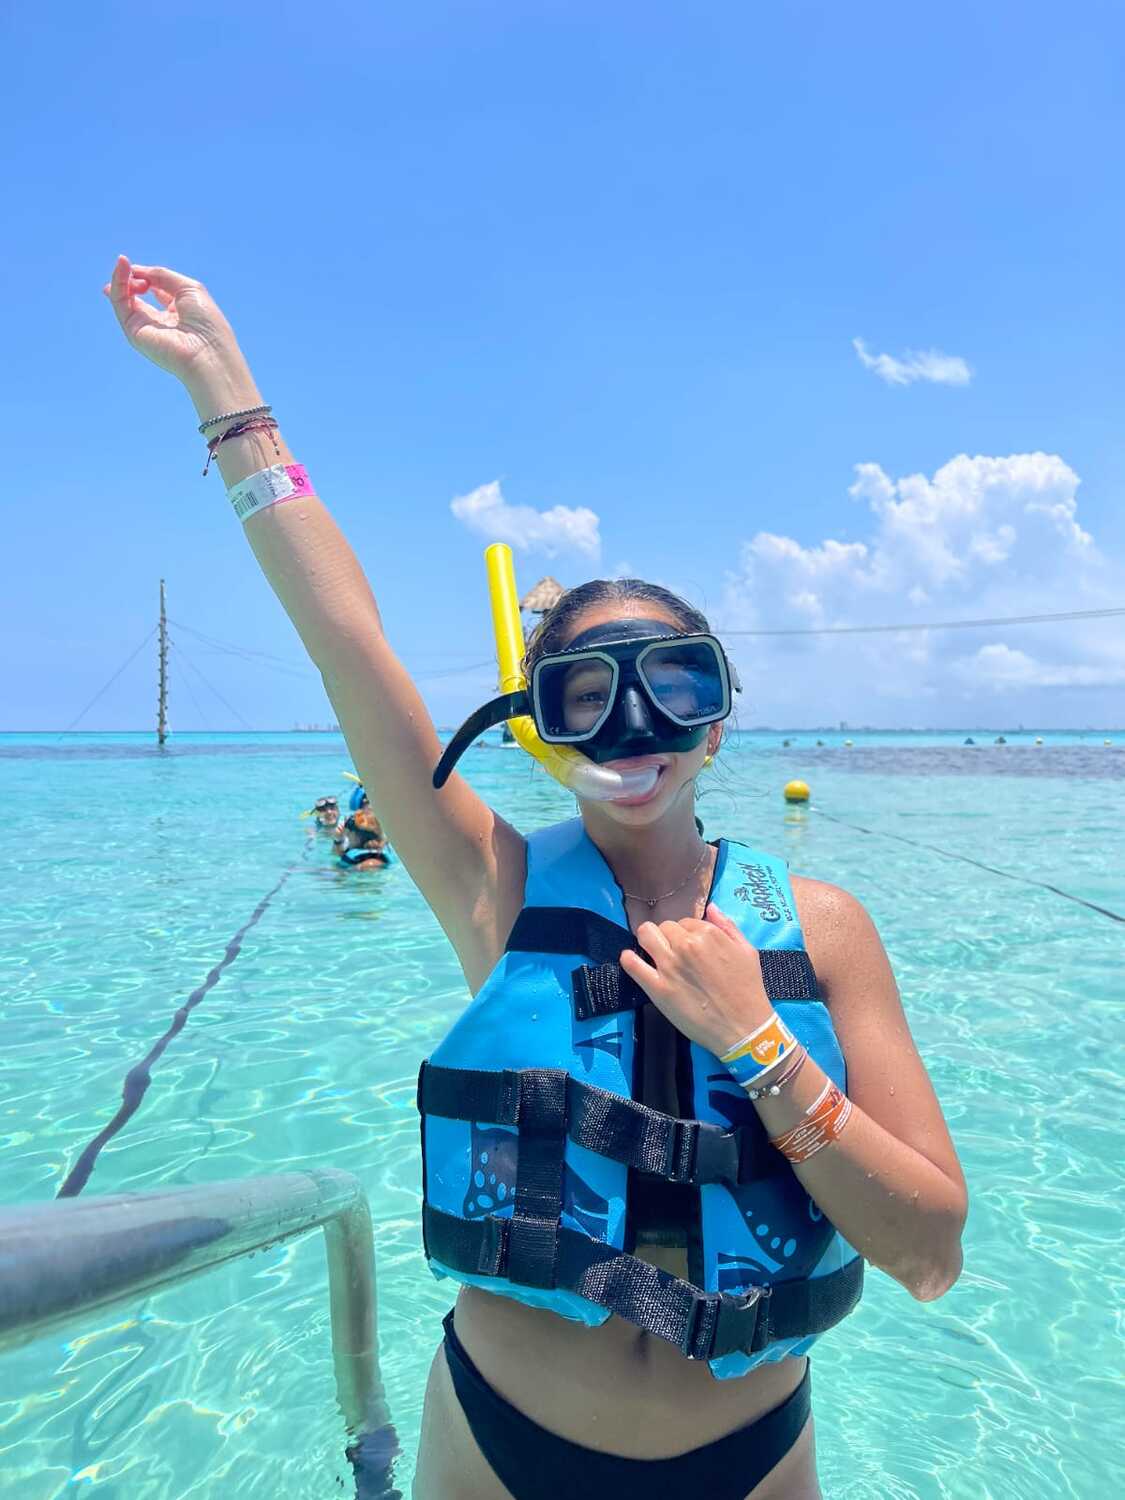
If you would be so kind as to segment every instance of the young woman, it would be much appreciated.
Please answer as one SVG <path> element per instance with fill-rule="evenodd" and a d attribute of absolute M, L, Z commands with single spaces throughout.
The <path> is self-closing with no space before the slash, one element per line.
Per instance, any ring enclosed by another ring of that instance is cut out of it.
<path fill-rule="evenodd" d="M 383 634 L 377 604 L 356 558 L 284 443 L 225 318 L 198 280 L 120 257 L 105 291 L 131 345 L 185 384 L 255 555 L 319 669 L 354 761 L 387 833 L 455 948 L 475 1000 L 423 1071 L 425 1247 L 435 1269 L 464 1283 L 429 1374 L 414 1495 L 417 1500 L 498 1500 L 550 1496 L 811 1500 L 818 1496 L 806 1353 L 816 1336 L 854 1307 L 864 1260 L 889 1273 L 921 1301 L 940 1297 L 959 1275 L 966 1189 L 940 1109 L 914 1046 L 881 942 L 861 904 L 840 889 L 787 874 L 781 862 L 727 842 L 704 843 L 694 817 L 695 780 L 719 747 L 732 673 L 701 616 L 666 591 L 642 584 L 590 584 L 563 599 L 532 642 L 529 686 L 480 719 L 533 714 L 538 744 L 553 741 L 594 773 L 578 778 L 580 819 L 524 839 L 449 769 L 422 699 Z"/>

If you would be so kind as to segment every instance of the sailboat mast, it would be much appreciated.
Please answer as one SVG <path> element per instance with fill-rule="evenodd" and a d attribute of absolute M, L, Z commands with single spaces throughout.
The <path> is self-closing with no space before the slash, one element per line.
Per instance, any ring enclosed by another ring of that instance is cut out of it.
<path fill-rule="evenodd" d="M 168 648 L 165 597 L 165 582 L 161 578 L 160 583 L 159 650 L 159 686 L 157 731 L 158 745 L 163 746 L 167 736 L 167 652 Z"/>

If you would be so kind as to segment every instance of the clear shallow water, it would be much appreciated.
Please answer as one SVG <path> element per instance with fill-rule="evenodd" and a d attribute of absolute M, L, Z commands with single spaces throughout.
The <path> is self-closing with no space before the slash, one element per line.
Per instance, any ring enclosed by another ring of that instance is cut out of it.
<path fill-rule="evenodd" d="M 923 1306 L 876 1272 L 858 1314 L 820 1342 L 814 1361 L 820 1475 L 829 1500 L 1028 1499 L 1117 1493 L 1122 1473 L 1110 1435 L 1123 1424 L 1113 1277 L 1121 1259 L 1120 1179 L 1125 1145 L 1119 1076 L 1125 927 L 1057 895 L 916 846 L 930 844 L 1125 912 L 1125 735 L 1105 749 L 1100 732 L 965 749 L 959 736 L 826 736 L 802 734 L 788 751 L 777 736 L 746 735 L 730 746 L 701 806 L 709 837 L 724 831 L 786 854 L 796 871 L 841 883 L 869 905 L 896 967 L 913 1028 L 950 1120 L 973 1193 L 963 1279 L 941 1303 Z M 87 1195 L 325 1164 L 353 1170 L 366 1184 L 376 1221 L 383 1375 L 406 1450 L 413 1451 L 426 1372 L 452 1292 L 428 1276 L 419 1247 L 419 1145 L 413 1095 L 417 1066 L 467 999 L 444 939 L 401 869 L 371 876 L 336 873 L 320 843 L 307 854 L 299 811 L 320 793 L 346 790 L 343 742 L 329 735 L 182 736 L 161 756 L 141 736 L 40 737 L 0 735 L 4 899 L 0 906 L 0 1203 L 46 1200 L 118 1105 L 124 1072 L 143 1056 L 283 871 L 296 865 L 229 969 L 166 1050 L 141 1109 L 99 1156 Z M 0 1362 L 0 1495 L 39 1500 L 87 1491 L 101 1500 L 225 1500 L 230 1494 L 337 1498 L 347 1492 L 342 1425 L 334 1400 L 322 1240 L 314 1234 L 117 1313 L 97 1316 Z M 573 803 L 519 754 L 490 749 L 469 756 L 468 774 L 508 818 L 525 831 L 571 813 Z M 1063 1085 L 1042 1084 L 1044 1032 L 1061 1006 L 1080 1020 L 1077 1058 Z M 813 809 L 786 808 L 779 787 L 796 774 L 811 781 Z"/>

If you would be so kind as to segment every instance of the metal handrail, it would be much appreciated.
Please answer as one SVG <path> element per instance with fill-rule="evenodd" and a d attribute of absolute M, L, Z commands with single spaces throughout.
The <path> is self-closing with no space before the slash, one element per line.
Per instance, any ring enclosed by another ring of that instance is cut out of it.
<path fill-rule="evenodd" d="M 0 1354 L 65 1326 L 79 1314 L 154 1293 L 254 1252 L 323 1226 L 328 1268 L 333 1357 L 338 1398 L 350 1440 L 347 1453 L 356 1475 L 359 1496 L 389 1500 L 399 1492 L 392 1488 L 391 1468 L 398 1449 L 378 1365 L 374 1244 L 369 1206 L 360 1182 L 349 1173 L 333 1169 L 315 1169 L 174 1189 L 64 1199 L 0 1210 Z"/>

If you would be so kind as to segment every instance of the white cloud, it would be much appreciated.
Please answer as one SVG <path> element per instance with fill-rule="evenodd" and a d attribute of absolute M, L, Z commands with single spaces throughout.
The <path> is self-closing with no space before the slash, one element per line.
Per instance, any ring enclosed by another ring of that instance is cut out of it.
<path fill-rule="evenodd" d="M 792 608 L 806 614 L 815 620 L 819 620 L 823 612 L 820 600 L 816 594 L 810 590 L 798 590 L 789 596 L 789 602 Z"/>
<path fill-rule="evenodd" d="M 863 543 L 842 543 L 830 538 L 815 548 L 804 548 L 792 538 L 760 531 L 749 545 L 757 556 L 765 563 L 788 567 L 795 575 L 809 579 L 827 580 L 834 576 L 861 577 L 869 552 Z"/>
<path fill-rule="evenodd" d="M 598 514 L 584 506 L 574 508 L 558 505 L 542 512 L 525 505 L 511 505 L 503 498 L 498 480 L 480 486 L 467 495 L 454 498 L 450 505 L 453 515 L 470 529 L 492 541 L 508 542 L 516 550 L 539 551 L 553 557 L 560 552 L 575 551 L 595 561 L 600 557 L 601 546 Z"/>
<path fill-rule="evenodd" d="M 1062 546 L 1079 552 L 1091 546 L 1091 536 L 1076 523 L 1078 476 L 1059 456 L 1040 453 L 995 457 L 959 455 L 938 469 L 931 479 L 919 473 L 894 481 L 875 463 L 856 464 L 856 480 L 848 491 L 854 499 L 865 500 L 879 523 L 866 581 L 873 585 L 893 585 L 906 580 L 921 587 L 971 578 L 978 563 L 988 568 L 1008 561 L 1023 562 L 1018 553 Z"/>
<path fill-rule="evenodd" d="M 1125 659 L 1116 666 L 1067 663 L 1048 665 L 1020 650 L 1011 648 L 1001 642 L 980 647 L 974 655 L 952 662 L 952 670 L 966 681 L 1000 690 L 1009 690 L 1028 687 L 1100 687 L 1125 686 Z"/>
<path fill-rule="evenodd" d="M 1103 556 L 1078 518 L 1079 476 L 1056 454 L 1030 453 L 1005 456 L 956 456 L 933 473 L 892 477 L 876 463 L 857 464 L 849 494 L 860 506 L 852 540 L 803 541 L 763 530 L 744 542 L 715 617 L 729 629 L 810 630 L 824 627 L 1000 618 L 1120 605 L 1125 598 L 1125 567 Z M 1120 688 L 1125 682 L 1125 628 L 1107 619 L 1007 628 L 1000 644 L 996 628 L 727 639 L 748 686 L 743 721 L 819 725 L 837 720 L 957 725 L 989 721 L 990 706 L 1002 695 L 1007 711 L 1035 723 L 1120 720 Z"/>
<path fill-rule="evenodd" d="M 972 377 L 972 371 L 966 361 L 959 356 L 947 355 L 938 350 L 918 351 L 907 350 L 902 360 L 887 354 L 871 355 L 862 339 L 854 338 L 853 345 L 862 364 L 888 384 L 906 385 L 919 381 L 952 385 L 967 385 Z"/>

